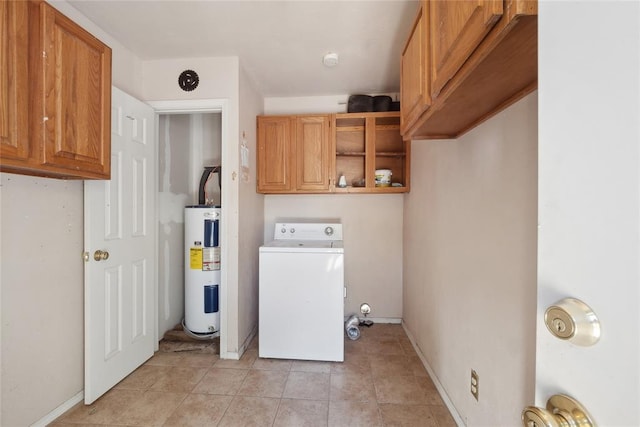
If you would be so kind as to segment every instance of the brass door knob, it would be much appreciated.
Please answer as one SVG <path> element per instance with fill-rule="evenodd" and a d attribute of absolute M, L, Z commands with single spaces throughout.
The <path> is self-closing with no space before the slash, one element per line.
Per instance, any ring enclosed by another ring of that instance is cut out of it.
<path fill-rule="evenodd" d="M 109 258 L 109 254 L 107 251 L 97 250 L 94 253 L 94 259 L 97 261 L 106 260 Z"/>
<path fill-rule="evenodd" d="M 558 394 L 551 396 L 547 402 L 546 409 L 532 406 L 526 407 L 522 413 L 523 427 L 598 427 L 584 407 L 579 402 L 567 395 Z"/>

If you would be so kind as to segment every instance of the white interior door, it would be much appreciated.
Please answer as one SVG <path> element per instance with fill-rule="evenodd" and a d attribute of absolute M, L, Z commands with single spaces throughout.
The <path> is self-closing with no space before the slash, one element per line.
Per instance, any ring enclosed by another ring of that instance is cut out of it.
<path fill-rule="evenodd" d="M 89 255 L 85 265 L 85 379 L 84 392 L 86 405 L 94 401 L 153 355 L 155 330 L 155 228 L 155 176 L 154 112 L 152 108 L 113 87 L 112 102 L 111 181 L 86 181 L 84 189 L 85 253 Z M 109 254 L 101 258 L 99 250 Z"/>
<path fill-rule="evenodd" d="M 536 405 L 544 407 L 548 398 L 557 393 L 567 394 L 582 403 L 599 426 L 636 426 L 640 425 L 640 166 L 640 2 L 615 1 L 591 2 L 540 2 L 539 6 L 539 211 L 538 308 L 536 366 Z M 601 338 L 595 345 L 584 347 L 553 337 L 544 325 L 543 314 L 549 306 L 566 297 L 578 298 L 590 306 L 601 321 Z"/>

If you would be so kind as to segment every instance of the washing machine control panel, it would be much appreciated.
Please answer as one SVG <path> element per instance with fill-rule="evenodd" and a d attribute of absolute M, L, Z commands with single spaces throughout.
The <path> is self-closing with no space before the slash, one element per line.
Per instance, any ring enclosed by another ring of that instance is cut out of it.
<path fill-rule="evenodd" d="M 275 227 L 274 236 L 274 240 L 342 240 L 342 224 L 338 223 L 276 223 Z"/>

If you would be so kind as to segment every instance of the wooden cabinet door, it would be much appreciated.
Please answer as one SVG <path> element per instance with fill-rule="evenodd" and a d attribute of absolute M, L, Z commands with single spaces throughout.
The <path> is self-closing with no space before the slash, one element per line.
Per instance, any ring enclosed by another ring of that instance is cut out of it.
<path fill-rule="evenodd" d="M 28 57 L 29 47 L 28 30 L 29 22 L 28 3 L 23 1 L 1 1 L 0 6 L 0 107 L 0 155 L 3 167 L 21 165 L 27 165 L 29 158 L 29 131 L 28 110 L 29 76 Z"/>
<path fill-rule="evenodd" d="M 288 192 L 293 190 L 292 169 L 295 164 L 295 152 L 292 141 L 292 135 L 293 119 L 289 116 L 259 116 L 257 120 L 258 134 L 258 155 L 257 159 L 258 175 L 258 192 L 264 193 L 275 192 Z"/>
<path fill-rule="evenodd" d="M 50 6 L 44 2 L 39 4 L 41 25 L 40 41 L 43 54 L 41 93 L 36 94 L 36 137 L 42 145 L 38 158 L 42 164 L 53 169 L 73 171 L 76 176 L 108 179 L 110 175 L 110 124 L 111 102 L 111 50 L 96 38 Z"/>
<path fill-rule="evenodd" d="M 422 0 L 416 18 L 401 58 L 401 132 L 404 134 L 426 108 L 430 105 L 431 99 L 429 85 L 429 46 L 427 24 L 428 26 L 428 1 Z"/>
<path fill-rule="evenodd" d="M 297 173 L 296 186 L 296 190 L 305 191 L 312 191 L 329 190 L 329 140 L 329 136 L 330 120 L 328 115 L 320 115 L 316 116 L 301 116 L 296 118 L 296 156 L 297 162 L 296 169 Z"/>
<path fill-rule="evenodd" d="M 460 68 L 503 14 L 503 0 L 459 0 L 455 1 L 439 0 L 430 0 L 431 42 L 432 47 L 431 58 L 431 92 L 434 99 L 446 84 Z"/>

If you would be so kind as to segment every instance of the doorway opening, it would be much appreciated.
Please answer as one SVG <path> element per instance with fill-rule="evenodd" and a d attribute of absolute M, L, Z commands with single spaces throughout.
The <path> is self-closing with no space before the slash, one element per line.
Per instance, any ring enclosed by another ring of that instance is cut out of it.
<path fill-rule="evenodd" d="M 199 204 L 199 183 L 205 167 L 212 166 L 221 166 L 221 113 L 217 112 L 208 113 L 181 113 L 159 114 L 158 119 L 158 247 L 158 318 L 160 335 L 178 325 L 184 316 L 184 278 L 185 274 L 184 247 L 184 207 Z M 207 198 L 204 204 L 221 206 L 221 189 L 216 177 L 207 182 L 206 190 Z"/>
<path fill-rule="evenodd" d="M 198 204 L 199 183 L 205 167 L 214 166 L 223 166 L 227 148 L 221 143 L 225 138 L 227 128 L 226 117 L 226 100 L 194 100 L 190 101 L 171 101 L 149 102 L 156 111 L 158 183 L 158 234 L 157 247 L 158 269 L 157 306 L 157 340 L 181 322 L 185 315 L 184 290 L 185 281 L 184 238 L 184 207 Z M 227 259 L 225 244 L 227 232 L 225 221 L 225 185 L 223 179 L 219 188 L 216 178 L 207 183 L 208 202 L 221 206 L 220 237 L 220 259 Z M 222 262 L 220 269 L 221 276 L 219 296 L 220 306 L 220 355 L 226 354 L 227 296 L 226 286 L 227 272 Z"/>

